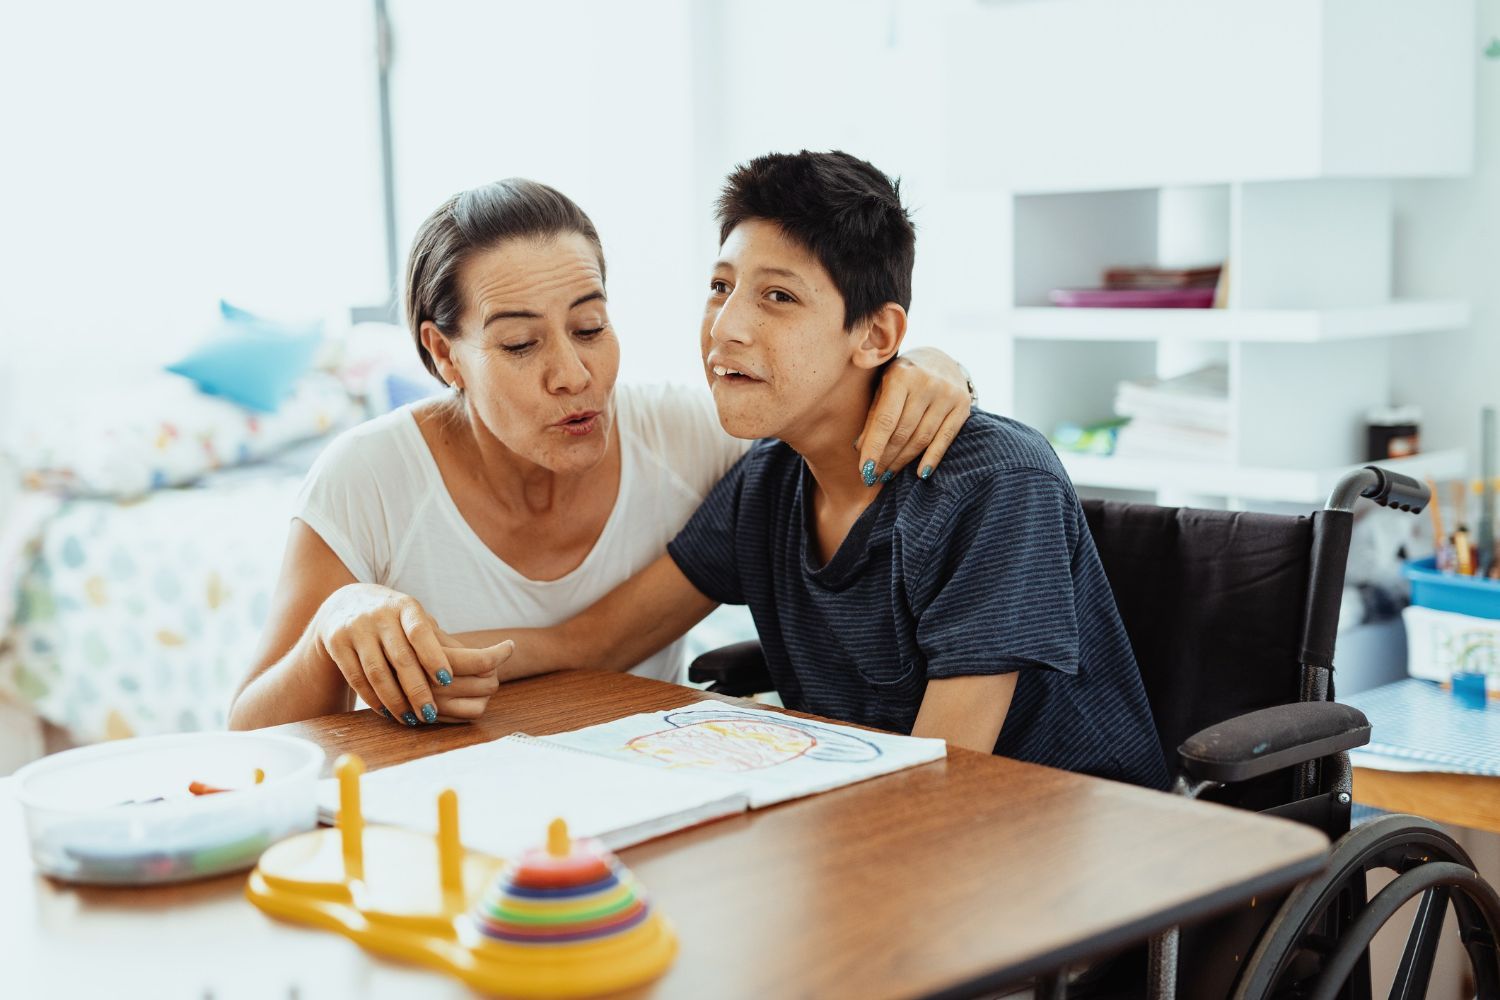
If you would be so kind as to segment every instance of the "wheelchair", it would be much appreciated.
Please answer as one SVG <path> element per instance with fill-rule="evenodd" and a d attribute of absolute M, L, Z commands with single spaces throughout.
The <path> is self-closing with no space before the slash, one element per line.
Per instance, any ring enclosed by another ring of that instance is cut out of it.
<path fill-rule="evenodd" d="M 1426 995 L 1442 927 L 1451 906 L 1480 1000 L 1500 1000 L 1500 895 L 1480 877 L 1465 850 L 1434 823 L 1415 816 L 1386 815 L 1351 828 L 1352 772 L 1346 751 L 1369 742 L 1370 727 L 1363 714 L 1334 700 L 1334 645 L 1355 507 L 1359 499 L 1418 515 L 1430 500 L 1425 485 L 1371 465 L 1341 478 L 1323 510 L 1304 516 L 1168 508 L 1097 500 L 1083 500 L 1084 511 L 1135 654 L 1177 793 L 1314 825 L 1333 841 L 1324 872 L 1275 898 L 1262 898 L 1204 922 L 1177 928 L 1128 953 L 1105 958 L 1071 981 L 1062 973 L 1036 983 L 1038 1000 L 1114 998 L 1272 1000 L 1370 1000 L 1373 990 L 1367 949 L 1378 932 L 1407 901 L 1420 898 L 1389 997 L 1416 1000 Z M 723 694 L 746 696 L 774 689 L 757 641 L 706 652 L 690 665 L 689 678 Z M 1367 875 L 1385 869 L 1396 877 L 1371 897 L 1367 891 Z"/>

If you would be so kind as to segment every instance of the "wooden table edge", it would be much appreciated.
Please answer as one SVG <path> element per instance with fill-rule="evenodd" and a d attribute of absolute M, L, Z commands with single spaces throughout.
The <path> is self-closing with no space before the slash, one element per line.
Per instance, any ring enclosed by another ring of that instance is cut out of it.
<path fill-rule="evenodd" d="M 1020 963 L 1004 975 L 984 976 L 954 984 L 939 991 L 925 995 L 924 1000 L 961 1000 L 983 993 L 999 992 L 1023 986 L 1038 976 L 1050 974 L 1139 945 L 1168 930 L 1227 912 L 1249 899 L 1287 889 L 1324 870 L 1329 850 L 1325 847 L 1315 854 L 1274 872 L 1225 887 L 1210 895 L 1057 950 Z"/>
<path fill-rule="evenodd" d="M 1415 814 L 1441 823 L 1500 834 L 1500 777 L 1432 771 L 1392 771 L 1355 767 L 1353 791 L 1357 803 L 1390 812 Z"/>

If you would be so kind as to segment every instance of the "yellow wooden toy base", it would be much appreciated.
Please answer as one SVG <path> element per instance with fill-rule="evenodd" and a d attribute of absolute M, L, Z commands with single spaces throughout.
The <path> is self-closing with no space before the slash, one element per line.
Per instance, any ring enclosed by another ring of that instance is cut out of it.
<path fill-rule="evenodd" d="M 248 881 L 245 895 L 258 907 L 272 916 L 339 932 L 370 951 L 432 967 L 455 976 L 482 992 L 521 998 L 585 997 L 626 990 L 663 975 L 676 956 L 677 940 L 669 923 L 655 912 L 623 933 L 593 941 L 525 944 L 495 940 L 481 933 L 469 915 L 472 908 L 505 867 L 502 859 L 460 847 L 457 832 L 457 806 L 450 791 L 440 803 L 439 833 L 434 836 L 391 827 L 364 827 L 359 814 L 357 783 L 361 767 L 356 759 L 339 763 L 342 799 L 339 829 L 315 830 L 276 844 L 264 853 Z"/>

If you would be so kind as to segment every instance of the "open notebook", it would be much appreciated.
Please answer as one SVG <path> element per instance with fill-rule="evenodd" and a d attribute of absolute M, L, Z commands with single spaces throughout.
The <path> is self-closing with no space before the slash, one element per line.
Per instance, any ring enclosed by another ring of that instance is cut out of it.
<path fill-rule="evenodd" d="M 360 783 L 365 821 L 432 831 L 436 828 L 436 798 L 443 789 L 454 788 L 459 795 L 461 837 L 466 846 L 505 857 L 537 843 L 552 818 L 565 817 L 575 835 L 597 837 L 613 851 L 719 817 L 846 785 L 946 756 L 943 740 L 894 736 L 707 701 L 673 711 L 642 714 L 543 739 L 519 734 L 367 773 Z M 319 787 L 320 813 L 331 820 L 338 802 L 337 780 L 327 779 Z"/>
<path fill-rule="evenodd" d="M 549 743 L 684 776 L 705 776 L 745 794 L 752 809 L 825 791 L 946 757 L 945 741 L 879 733 L 718 702 L 701 702 L 676 710 L 642 714 L 546 738 Z"/>

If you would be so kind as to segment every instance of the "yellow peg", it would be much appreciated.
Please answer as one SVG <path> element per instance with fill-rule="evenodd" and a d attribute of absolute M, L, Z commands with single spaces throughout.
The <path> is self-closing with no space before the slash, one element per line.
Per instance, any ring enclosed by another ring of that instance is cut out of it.
<path fill-rule="evenodd" d="M 571 843 L 566 822 L 559 817 L 549 824 L 547 847 L 549 855 L 556 857 L 564 857 L 570 853 Z"/>
<path fill-rule="evenodd" d="M 346 879 L 363 880 L 363 854 L 362 850 L 363 820 L 360 801 L 360 777 L 365 770 L 360 756 L 352 754 L 343 754 L 338 758 L 334 770 L 339 782 L 340 802 L 337 824 L 341 832 L 342 846 Z"/>
<path fill-rule="evenodd" d="M 463 852 L 460 842 L 457 795 L 453 789 L 446 789 L 438 796 L 438 820 L 437 843 L 441 887 L 445 894 L 461 892 L 463 888 L 462 871 Z"/>
<path fill-rule="evenodd" d="M 254 771 L 254 784 L 258 785 L 264 782 L 265 777 L 265 773 L 263 769 L 257 768 Z"/>

